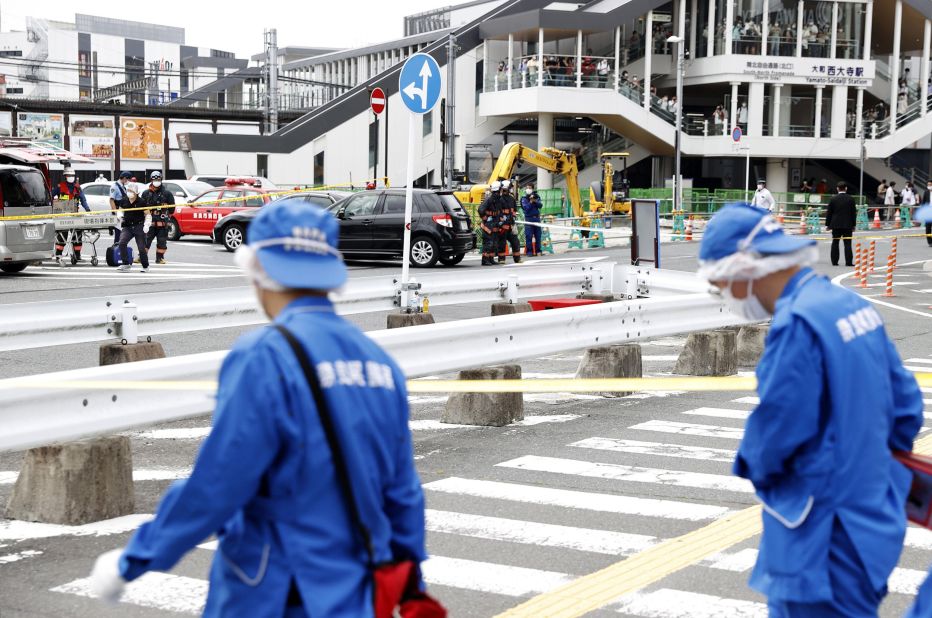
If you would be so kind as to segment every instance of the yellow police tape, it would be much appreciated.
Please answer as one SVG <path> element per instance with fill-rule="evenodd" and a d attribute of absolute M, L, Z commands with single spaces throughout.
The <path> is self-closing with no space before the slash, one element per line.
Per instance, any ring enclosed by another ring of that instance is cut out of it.
<path fill-rule="evenodd" d="M 560 378 L 550 379 L 478 380 L 446 380 L 424 379 L 408 380 L 407 387 L 410 394 L 483 393 L 592 393 L 615 392 L 716 392 L 755 391 L 757 386 L 756 378 L 752 376 L 727 376 L 721 377 L 625 378 L 589 379 Z M 217 389 L 217 382 L 213 380 L 67 380 L 51 382 L 27 377 L 9 379 L 0 381 L 0 390 L 29 389 L 39 389 L 138 390 L 191 391 L 212 391 Z M 932 373 L 914 373 L 917 381 L 921 387 L 932 387 Z"/>
<path fill-rule="evenodd" d="M 247 199 L 265 196 L 273 198 L 312 191 L 344 190 L 348 187 L 354 187 L 352 183 L 345 184 L 327 185 L 297 189 L 293 189 L 271 192 L 265 192 L 251 198 L 243 196 L 206 201 L 188 202 L 171 205 L 161 205 L 165 208 L 191 206 L 196 204 L 198 208 L 231 202 L 243 202 Z M 8 216 L 0 216 L 0 221 L 32 220 L 65 217 L 73 217 L 77 215 L 89 215 L 112 214 L 115 210 L 108 209 L 104 210 L 28 215 Z M 118 209 L 120 212 L 139 211 L 145 211 L 158 208 L 151 206 L 127 208 Z M 75 200 L 62 200 L 66 202 Z"/>

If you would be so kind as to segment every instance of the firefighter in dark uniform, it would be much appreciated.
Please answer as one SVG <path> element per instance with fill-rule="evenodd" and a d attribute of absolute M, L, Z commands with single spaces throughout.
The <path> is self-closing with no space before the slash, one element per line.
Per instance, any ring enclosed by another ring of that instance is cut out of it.
<path fill-rule="evenodd" d="M 64 201 L 79 201 L 84 211 L 89 212 L 90 210 L 86 199 L 74 172 L 72 168 L 65 168 L 62 180 L 57 187 L 53 187 L 51 192 L 52 198 Z M 61 231 L 56 233 L 55 252 L 56 260 L 60 259 L 69 235 L 69 231 Z M 83 247 L 83 233 L 76 230 L 73 242 L 74 256 L 76 261 L 81 261 L 81 251 Z M 70 213 L 71 208 L 65 209 Z M 77 213 L 77 208 L 72 209 Z"/>
<path fill-rule="evenodd" d="M 510 244 L 515 264 L 521 262 L 520 251 L 521 251 L 520 242 L 515 229 L 517 214 L 517 202 L 511 191 L 512 184 L 510 180 L 503 180 L 502 185 L 501 200 L 502 204 L 501 211 L 501 220 L 498 250 L 498 261 L 500 264 L 506 262 L 506 246 Z"/>
<path fill-rule="evenodd" d="M 501 211 L 502 204 L 500 195 L 501 185 L 500 181 L 494 181 L 490 187 L 490 195 L 479 205 L 478 212 L 482 234 L 482 266 L 495 265 L 495 257 L 498 252 L 498 245 L 500 233 Z"/>
<path fill-rule="evenodd" d="M 146 237 L 146 250 L 150 250 L 153 239 L 157 239 L 156 264 L 165 264 L 165 254 L 167 250 L 168 225 L 174 212 L 175 197 L 162 186 L 162 173 L 158 171 L 153 171 L 150 176 L 150 183 L 147 189 L 142 193 L 141 198 L 143 205 L 150 207 L 151 224 Z"/>

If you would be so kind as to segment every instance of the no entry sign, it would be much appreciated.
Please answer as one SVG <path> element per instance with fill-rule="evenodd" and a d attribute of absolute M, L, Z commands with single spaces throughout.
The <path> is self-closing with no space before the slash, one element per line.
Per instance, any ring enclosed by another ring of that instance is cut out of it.
<path fill-rule="evenodd" d="M 384 91 L 381 88 L 377 87 L 371 91 L 370 98 L 370 106 L 372 110 L 376 115 L 380 115 L 384 111 L 385 107 L 386 99 Z"/>

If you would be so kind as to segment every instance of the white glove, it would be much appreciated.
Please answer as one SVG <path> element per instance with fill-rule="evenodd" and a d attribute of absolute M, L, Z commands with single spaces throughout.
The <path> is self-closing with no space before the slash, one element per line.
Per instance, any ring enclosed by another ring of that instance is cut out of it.
<path fill-rule="evenodd" d="M 123 549 L 115 549 L 100 555 L 95 562 L 90 578 L 90 591 L 96 597 L 110 604 L 116 604 L 122 595 L 126 583 L 119 571 L 119 562 Z"/>

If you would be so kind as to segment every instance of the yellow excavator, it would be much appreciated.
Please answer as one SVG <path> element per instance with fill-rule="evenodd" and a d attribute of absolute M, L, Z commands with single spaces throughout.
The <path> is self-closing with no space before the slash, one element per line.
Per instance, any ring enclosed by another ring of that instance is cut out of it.
<path fill-rule="evenodd" d="M 610 152 L 601 154 L 600 160 L 603 168 L 602 180 L 591 182 L 590 187 L 590 210 L 594 212 L 602 212 L 629 215 L 631 211 L 631 204 L 629 198 L 629 190 L 626 172 L 627 159 L 630 155 L 626 152 Z M 624 165 L 622 170 L 614 169 L 611 159 L 621 159 Z"/>
<path fill-rule="evenodd" d="M 575 155 L 553 148 L 545 147 L 539 152 L 516 142 L 511 142 L 504 146 L 486 184 L 477 184 L 470 187 L 468 191 L 455 192 L 456 197 L 463 203 L 478 204 L 482 202 L 489 187 L 494 181 L 510 180 L 520 162 L 525 162 L 553 173 L 561 174 L 566 178 L 567 192 L 574 216 L 579 217 L 585 216 L 582 206 L 578 182 L 578 170 Z"/>

